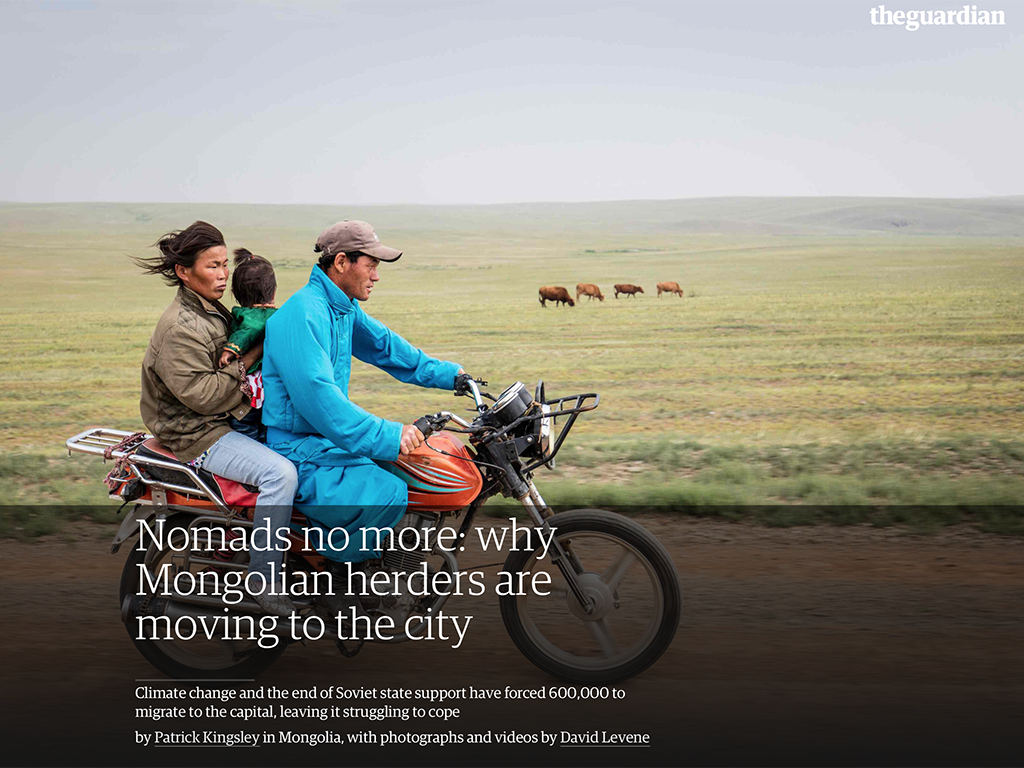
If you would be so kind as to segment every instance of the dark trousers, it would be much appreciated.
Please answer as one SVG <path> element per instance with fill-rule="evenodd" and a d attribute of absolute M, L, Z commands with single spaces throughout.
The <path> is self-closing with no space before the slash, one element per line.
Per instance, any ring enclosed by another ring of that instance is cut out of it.
<path fill-rule="evenodd" d="M 231 429 L 245 436 L 265 444 L 267 432 L 266 428 L 262 423 L 260 408 L 252 408 L 246 416 L 239 420 L 229 416 L 229 424 Z"/>

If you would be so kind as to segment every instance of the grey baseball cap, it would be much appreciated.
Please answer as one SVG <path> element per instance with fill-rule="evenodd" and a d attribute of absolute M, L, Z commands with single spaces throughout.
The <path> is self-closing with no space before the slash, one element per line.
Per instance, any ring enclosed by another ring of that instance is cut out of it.
<path fill-rule="evenodd" d="M 357 251 L 386 262 L 395 262 L 403 252 L 381 244 L 371 225 L 364 221 L 352 220 L 344 220 L 333 225 L 324 230 L 317 239 L 314 252 L 323 253 L 329 256 Z"/>

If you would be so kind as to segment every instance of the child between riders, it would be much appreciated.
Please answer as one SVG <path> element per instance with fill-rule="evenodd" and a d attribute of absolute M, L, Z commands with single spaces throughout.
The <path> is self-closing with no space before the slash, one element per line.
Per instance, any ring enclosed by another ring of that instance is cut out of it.
<path fill-rule="evenodd" d="M 236 358 L 241 357 L 264 339 L 266 322 L 275 311 L 276 279 L 272 265 L 268 260 L 243 248 L 234 250 L 235 269 L 232 279 L 231 291 L 239 305 L 231 309 L 235 324 L 219 360 L 219 366 L 223 368 Z M 233 430 L 262 443 L 266 443 L 266 428 L 262 425 L 261 414 L 264 395 L 262 381 L 262 355 L 247 370 L 247 379 L 252 392 L 252 410 L 242 419 L 229 418 L 229 424 Z"/>

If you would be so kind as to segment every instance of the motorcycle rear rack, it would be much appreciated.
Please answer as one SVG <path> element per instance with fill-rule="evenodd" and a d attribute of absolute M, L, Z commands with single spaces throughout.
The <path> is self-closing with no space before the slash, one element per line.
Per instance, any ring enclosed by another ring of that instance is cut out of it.
<path fill-rule="evenodd" d="M 194 468 L 182 463 L 139 455 L 133 451 L 113 450 L 109 456 L 114 460 L 125 458 L 125 464 L 135 478 L 154 491 L 161 491 L 165 500 L 167 491 L 198 497 L 210 501 L 220 513 L 229 518 L 235 516 L 232 511 L 198 474 Z M 106 457 L 106 451 L 134 433 L 121 430 L 105 428 L 90 428 L 66 440 L 66 447 L 71 451 Z M 176 471 L 184 474 L 193 485 L 189 487 L 147 477 L 139 468 L 150 467 Z M 139 499 L 137 503 L 164 506 L 166 502 L 161 503 L 154 494 L 154 500 Z M 122 500 L 120 496 L 110 494 L 113 499 Z M 153 436 L 146 434 L 146 440 Z"/>

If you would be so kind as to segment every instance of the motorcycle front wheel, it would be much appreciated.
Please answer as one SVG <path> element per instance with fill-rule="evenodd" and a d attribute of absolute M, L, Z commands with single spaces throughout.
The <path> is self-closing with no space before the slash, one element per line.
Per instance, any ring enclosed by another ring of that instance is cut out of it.
<path fill-rule="evenodd" d="M 502 595 L 499 605 L 507 631 L 520 651 L 539 668 L 555 676 L 584 684 L 608 684 L 635 676 L 655 662 L 670 645 L 680 621 L 681 593 L 678 574 L 669 554 L 651 533 L 630 519 L 601 510 L 577 510 L 553 515 L 548 521 L 569 558 L 579 586 L 591 601 L 592 612 L 588 614 L 533 532 L 523 536 L 503 566 L 509 574 L 546 572 L 550 575 L 551 586 L 544 586 L 532 576 L 523 583 L 538 585 L 536 589 L 526 588 L 522 594 Z"/>
<path fill-rule="evenodd" d="M 251 679 L 268 667 L 285 651 L 286 643 L 280 639 L 275 648 L 260 648 L 256 640 L 212 640 L 198 637 L 189 640 L 171 639 L 138 639 L 136 632 L 136 621 L 130 617 L 126 626 L 133 643 L 145 658 L 159 671 L 173 678 L 199 680 L 232 679 Z M 140 566 L 145 567 L 154 577 L 165 563 L 172 563 L 171 574 L 178 567 L 172 558 L 179 555 L 184 536 L 181 532 L 194 517 L 184 512 L 167 519 L 166 530 L 171 531 L 159 549 L 154 542 L 146 551 L 140 551 L 137 545 L 133 547 L 123 569 L 119 592 L 122 607 L 128 597 L 140 596 L 143 600 L 156 596 L 141 594 L 148 590 L 140 575 Z M 239 552 L 236 556 L 247 563 L 247 553 Z M 209 614 L 215 618 L 219 612 L 213 608 Z"/>

